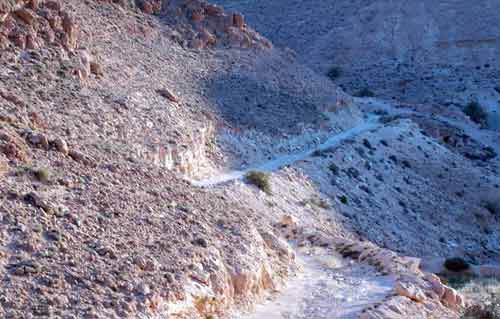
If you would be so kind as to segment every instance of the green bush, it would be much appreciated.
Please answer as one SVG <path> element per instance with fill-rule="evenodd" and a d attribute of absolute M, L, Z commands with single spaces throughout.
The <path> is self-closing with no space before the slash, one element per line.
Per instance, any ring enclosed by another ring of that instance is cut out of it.
<path fill-rule="evenodd" d="M 473 101 L 468 104 L 467 105 L 464 110 L 464 113 L 470 117 L 473 122 L 483 125 L 486 124 L 487 118 L 487 114 L 483 107 L 477 102 Z"/>
<path fill-rule="evenodd" d="M 343 195 L 342 194 L 339 198 L 340 202 L 345 205 L 349 204 L 348 203 L 348 199 L 347 196 Z"/>
<path fill-rule="evenodd" d="M 268 194 L 271 194 L 271 188 L 269 180 L 269 176 L 266 173 L 257 171 L 249 171 L 245 176 L 248 182 L 256 186 L 263 191 Z"/>
<path fill-rule="evenodd" d="M 40 182 L 47 183 L 50 181 L 50 171 L 44 168 L 40 168 L 38 169 L 33 170 L 33 173 L 36 179 L 38 179 Z"/>
<path fill-rule="evenodd" d="M 335 67 L 337 66 L 333 67 L 328 71 L 327 75 L 331 80 L 335 80 L 339 78 L 342 74 L 342 71 L 340 67 Z"/>
<path fill-rule="evenodd" d="M 340 172 L 340 169 L 338 165 L 334 163 L 331 163 L 329 166 L 329 170 L 336 176 L 338 176 Z"/>
<path fill-rule="evenodd" d="M 444 265 L 446 269 L 455 272 L 461 272 L 469 269 L 470 267 L 469 263 L 463 259 L 459 257 L 455 257 L 453 258 L 449 258 L 445 261 Z"/>

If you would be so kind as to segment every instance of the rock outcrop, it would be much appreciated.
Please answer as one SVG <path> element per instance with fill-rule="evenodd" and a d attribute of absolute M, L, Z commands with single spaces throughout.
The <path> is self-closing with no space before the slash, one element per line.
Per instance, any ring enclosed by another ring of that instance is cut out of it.
<path fill-rule="evenodd" d="M 70 51 L 74 50 L 77 46 L 79 29 L 74 17 L 70 12 L 64 10 L 63 4 L 58 0 L 23 0 L 14 2 L 10 1 L 4 1 L 0 8 L 0 49 L 4 50 L 10 47 L 16 47 L 20 49 L 37 49 L 47 45 L 58 45 Z"/>
<path fill-rule="evenodd" d="M 223 8 L 200 0 L 193 1 L 179 0 L 172 1 L 163 1 L 160 14 L 166 17 L 171 24 L 175 24 L 182 36 L 179 40 L 190 48 L 199 49 L 221 46 L 228 47 L 248 48 L 267 49 L 271 47 L 271 43 L 266 39 L 249 27 L 248 27 L 242 14 L 238 13 L 226 13 Z M 149 12 L 151 7 L 158 7 L 157 2 L 144 2 L 152 5 L 143 5 L 142 8 L 148 8 L 146 12 Z"/>
<path fill-rule="evenodd" d="M 182 142 L 177 142 L 169 144 L 161 145 L 141 146 L 136 149 L 135 157 L 160 167 L 177 172 L 186 177 L 195 177 L 203 172 L 203 168 L 209 166 L 209 161 L 207 152 L 207 148 L 213 140 L 215 131 L 213 125 L 207 125 L 194 129 L 190 135 Z"/>
<path fill-rule="evenodd" d="M 370 242 L 352 242 L 339 239 L 336 244 L 337 249 L 343 256 L 356 259 L 361 262 L 366 262 L 378 268 L 381 272 L 393 275 L 397 278 L 395 289 L 395 296 L 391 296 L 378 305 L 368 309 L 361 315 L 359 319 L 390 318 L 429 318 L 435 316 L 442 318 L 452 317 L 465 306 L 464 298 L 453 289 L 442 283 L 439 277 L 433 274 L 422 272 L 420 268 L 420 259 L 416 258 L 402 257 L 391 251 L 380 248 Z"/>

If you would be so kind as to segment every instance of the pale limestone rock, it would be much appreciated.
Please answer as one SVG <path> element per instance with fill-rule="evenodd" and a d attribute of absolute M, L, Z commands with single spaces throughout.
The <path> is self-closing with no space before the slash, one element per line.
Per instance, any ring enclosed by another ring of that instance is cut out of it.
<path fill-rule="evenodd" d="M 63 154 L 67 156 L 69 153 L 69 148 L 66 142 L 66 141 L 59 137 L 53 141 L 54 147 L 55 145 L 56 150 Z"/>
<path fill-rule="evenodd" d="M 425 301 L 426 298 L 423 292 L 418 288 L 408 283 L 398 282 L 396 284 L 395 289 L 396 293 L 401 296 L 409 298 L 417 302 L 421 302 Z"/>
<path fill-rule="evenodd" d="M 296 227 L 298 223 L 296 218 L 294 216 L 290 215 L 284 215 L 279 222 L 280 226 L 285 227 Z"/>
<path fill-rule="evenodd" d="M 49 145 L 49 141 L 46 135 L 39 133 L 34 133 L 30 134 L 28 139 L 30 143 L 36 146 L 47 149 Z"/>
<path fill-rule="evenodd" d="M 447 287 L 446 286 L 445 291 L 443 298 L 443 302 L 448 306 L 451 307 L 455 307 L 457 304 L 457 295 L 456 291 L 453 288 Z"/>

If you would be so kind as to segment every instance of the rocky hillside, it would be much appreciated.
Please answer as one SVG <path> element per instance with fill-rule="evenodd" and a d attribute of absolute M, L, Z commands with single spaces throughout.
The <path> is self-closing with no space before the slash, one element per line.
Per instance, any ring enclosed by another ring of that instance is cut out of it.
<path fill-rule="evenodd" d="M 389 1 L 334 1 L 327 3 L 315 0 L 301 1 L 229 1 L 219 0 L 218 2 L 230 8 L 244 12 L 252 25 L 279 46 L 286 46 L 296 51 L 301 60 L 318 71 L 326 74 L 331 68 L 336 67 L 342 71 L 336 81 L 353 94 L 367 87 L 380 97 L 411 102 L 430 102 L 461 103 L 478 98 L 497 110 L 500 98 L 500 67 L 497 57 L 500 51 L 499 26 L 494 22 L 500 19 L 497 2 L 489 0 L 473 1 Z"/>
<path fill-rule="evenodd" d="M 199 1 L 136 1 L 1 1 L 0 29 L 0 261 L 1 283 L 0 318 L 48 317 L 67 318 L 134 318 L 141 315 L 204 317 L 222 314 L 229 306 L 250 304 L 264 291 L 280 285 L 293 265 L 293 255 L 260 214 L 224 197 L 191 186 L 183 179 L 213 170 L 217 163 L 229 162 L 234 157 L 215 142 L 216 132 L 258 128 L 262 137 L 301 134 L 305 127 L 324 121 L 324 132 L 349 124 L 325 120 L 327 113 L 349 108 L 350 99 L 325 78 L 298 64 L 294 58 L 274 49 L 271 43 L 247 26 L 241 15 L 225 12 L 222 8 Z"/>
<path fill-rule="evenodd" d="M 447 258 L 459 257 L 476 276 L 499 274 L 499 217 L 496 204 L 499 183 L 499 140 L 495 132 L 480 128 L 453 105 L 405 104 L 350 96 L 325 74 L 334 66 L 342 66 L 342 76 L 336 80 L 349 90 L 370 84 L 351 79 L 389 79 L 376 93 L 393 97 L 392 80 L 367 66 L 363 69 L 347 59 L 357 57 L 356 63 L 374 63 L 390 50 L 389 40 L 369 42 L 377 49 L 360 51 L 356 40 L 366 32 L 344 26 L 390 26 L 378 15 L 380 10 L 432 10 L 423 4 L 413 9 L 355 2 L 306 6 L 309 2 L 228 2 L 226 7 L 197 0 L 65 0 L 0 0 L 0 277 L 0 318 L 243 318 L 271 292 L 286 298 L 291 292 L 297 306 L 289 318 L 330 318 L 328 313 L 351 318 L 458 318 L 471 303 L 438 277 Z M 425 49 L 419 67 L 428 70 L 445 59 L 440 52 Z M 406 27 L 396 32 L 400 50 L 414 48 Z M 365 24 L 351 19 L 360 6 L 372 9 Z M 340 10 L 345 14 L 332 29 L 325 15 Z M 351 54 L 338 48 L 332 37 L 352 44 Z M 483 70 L 494 70 L 496 64 L 481 60 Z M 271 20 L 268 12 L 282 12 L 282 18 Z M 281 318 L 279 312 L 264 310 L 272 318 Z M 397 59 L 409 59 L 408 53 L 397 52 Z M 489 75 L 475 72 L 485 82 Z M 462 15 L 459 4 L 453 14 Z M 367 285 L 359 297 L 360 285 Z"/>

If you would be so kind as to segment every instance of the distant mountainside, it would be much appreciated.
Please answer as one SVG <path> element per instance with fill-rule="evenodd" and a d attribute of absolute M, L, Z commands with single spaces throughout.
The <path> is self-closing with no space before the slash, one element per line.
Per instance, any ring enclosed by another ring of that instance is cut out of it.
<path fill-rule="evenodd" d="M 372 1 L 360 0 L 321 1 L 317 0 L 293 1 L 243 1 L 217 0 L 227 8 L 243 12 L 251 25 L 279 46 L 288 46 L 296 51 L 300 59 L 318 71 L 325 73 L 332 67 L 340 67 L 342 75 L 335 80 L 350 93 L 356 93 L 359 89 L 368 88 L 383 98 L 395 98 L 413 102 L 437 101 L 442 102 L 460 102 L 471 99 L 478 99 L 497 106 L 500 99 L 500 62 L 498 58 L 500 50 L 500 2 L 492 0 L 397 1 L 391 0 Z"/>

